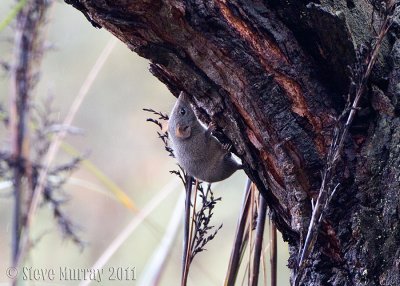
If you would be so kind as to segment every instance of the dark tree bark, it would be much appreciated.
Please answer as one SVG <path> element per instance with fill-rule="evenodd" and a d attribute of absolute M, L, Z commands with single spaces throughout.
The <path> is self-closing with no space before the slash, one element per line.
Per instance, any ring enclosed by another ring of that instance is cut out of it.
<path fill-rule="evenodd" d="M 291 256 L 289 267 L 293 268 L 298 260 L 299 248 L 304 241 L 311 215 L 311 199 L 317 197 L 321 182 L 321 175 L 331 140 L 335 119 L 342 111 L 346 103 L 350 80 L 349 66 L 355 64 L 357 47 L 371 41 L 382 17 L 369 2 L 357 0 L 314 1 L 243 1 L 149 0 L 145 1 L 65 0 L 81 11 L 93 25 L 107 29 L 141 56 L 150 59 L 152 73 L 167 85 L 176 97 L 182 89 L 190 95 L 201 119 L 206 122 L 215 121 L 222 132 L 221 140 L 232 142 L 234 152 L 244 161 L 246 173 L 257 186 L 267 201 L 273 220 L 289 244 Z M 335 179 L 340 186 L 330 205 L 315 248 L 303 280 L 303 285 L 400 285 L 400 98 L 400 43 L 397 39 L 399 27 L 395 22 L 385 40 L 362 101 L 360 109 L 350 131 Z"/>

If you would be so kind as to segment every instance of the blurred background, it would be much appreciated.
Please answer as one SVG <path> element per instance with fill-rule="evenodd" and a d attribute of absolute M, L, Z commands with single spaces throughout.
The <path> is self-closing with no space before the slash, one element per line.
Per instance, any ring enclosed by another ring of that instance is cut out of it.
<path fill-rule="evenodd" d="M 118 42 L 92 85 L 73 122 L 73 126 L 83 129 L 83 135 L 70 136 L 65 140 L 82 154 L 88 154 L 88 160 L 109 179 L 127 194 L 140 210 L 177 178 L 168 172 L 176 168 L 175 162 L 164 150 L 163 144 L 157 137 L 157 127 L 145 120 L 152 115 L 144 112 L 142 108 L 151 108 L 168 114 L 176 100 L 161 83 L 148 72 L 149 63 L 132 52 L 123 44 Z M 82 165 L 72 175 L 64 188 L 69 199 L 62 208 L 79 230 L 78 234 L 86 244 L 83 250 L 68 239 L 64 239 L 55 222 L 51 210 L 45 206 L 41 207 L 34 220 L 32 234 L 35 244 L 27 259 L 26 265 L 36 268 L 88 268 L 92 266 L 112 242 L 130 223 L 135 216 L 134 212 L 121 203 L 91 169 Z M 80 12 L 61 1 L 56 1 L 51 9 L 48 25 L 47 46 L 51 47 L 44 55 L 39 82 L 34 92 L 34 103 L 41 104 L 53 96 L 53 106 L 60 121 L 64 119 L 70 106 L 100 54 L 112 37 L 106 30 L 93 28 Z M 215 196 L 223 198 L 214 209 L 213 225 L 224 224 L 219 233 L 207 246 L 207 250 L 196 256 L 189 275 L 189 285 L 222 285 L 229 259 L 246 180 L 245 173 L 241 171 L 214 187 Z M 136 267 L 136 281 L 102 281 L 100 285 L 138 285 L 155 250 L 160 243 L 178 199 L 183 190 L 180 184 L 135 230 L 121 245 L 103 267 Z M 10 264 L 12 205 L 11 188 L 5 188 L 3 183 L 0 194 L 0 285 L 10 285 L 5 271 Z M 180 229 L 164 272 L 160 285 L 180 285 L 182 241 Z M 10 62 L 12 58 L 13 38 L 13 22 L 0 35 L 0 61 Z M 287 245 L 279 237 L 278 285 L 289 285 L 289 273 L 286 266 L 288 255 Z M 0 103 L 7 108 L 9 101 L 9 77 L 3 69 L 0 73 Z M 1 0 L 0 5 L 0 22 L 15 5 L 15 1 Z M 1 149 L 9 149 L 8 131 L 1 125 L 0 134 Z M 78 285 L 77 281 L 60 281 L 51 285 Z M 70 156 L 64 152 L 59 151 L 59 161 Z M 268 254 L 268 231 L 265 232 L 265 246 Z M 42 285 L 36 281 L 25 285 Z"/>

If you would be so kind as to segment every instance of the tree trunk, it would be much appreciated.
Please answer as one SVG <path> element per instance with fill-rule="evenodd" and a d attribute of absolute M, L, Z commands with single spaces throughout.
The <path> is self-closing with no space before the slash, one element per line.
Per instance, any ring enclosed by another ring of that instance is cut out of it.
<path fill-rule="evenodd" d="M 151 72 L 165 84 L 176 97 L 182 90 L 190 95 L 201 119 L 205 122 L 215 121 L 222 132 L 221 140 L 231 142 L 235 153 L 242 159 L 247 175 L 257 186 L 267 201 L 273 219 L 283 236 L 289 243 L 291 257 L 288 265 L 294 270 L 298 259 L 299 249 L 304 241 L 311 215 L 311 198 L 316 199 L 321 183 L 321 175 L 331 140 L 335 119 L 344 109 L 351 80 L 350 66 L 356 64 L 358 46 L 369 43 L 374 37 L 374 30 L 378 29 L 382 15 L 367 1 L 356 0 L 314 1 L 242 1 L 152 0 L 132 1 L 64 0 L 81 11 L 95 27 L 104 27 L 124 42 L 135 52 L 151 61 Z M 330 204 L 302 283 L 304 285 L 400 285 L 400 118 L 400 43 L 397 39 L 400 26 L 395 22 L 384 42 L 357 115 L 349 134 L 335 179 L 340 186 Z"/>

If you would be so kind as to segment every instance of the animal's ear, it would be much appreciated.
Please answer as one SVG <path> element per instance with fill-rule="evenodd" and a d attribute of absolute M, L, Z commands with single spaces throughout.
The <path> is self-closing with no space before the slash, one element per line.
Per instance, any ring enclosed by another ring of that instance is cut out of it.
<path fill-rule="evenodd" d="M 180 100 L 180 101 L 188 104 L 189 103 L 188 96 L 184 91 L 181 91 L 179 95 L 178 100 Z"/>
<path fill-rule="evenodd" d="M 183 126 L 178 124 L 176 129 L 175 132 L 176 137 L 183 139 L 190 137 L 191 133 L 191 127 L 189 126 Z"/>

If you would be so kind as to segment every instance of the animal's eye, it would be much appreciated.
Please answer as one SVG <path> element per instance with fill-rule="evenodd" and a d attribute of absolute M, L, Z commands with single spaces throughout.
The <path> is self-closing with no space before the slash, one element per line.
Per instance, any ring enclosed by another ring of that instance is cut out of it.
<path fill-rule="evenodd" d="M 179 112 L 180 114 L 181 115 L 185 115 L 186 112 L 184 108 L 181 108 Z"/>

